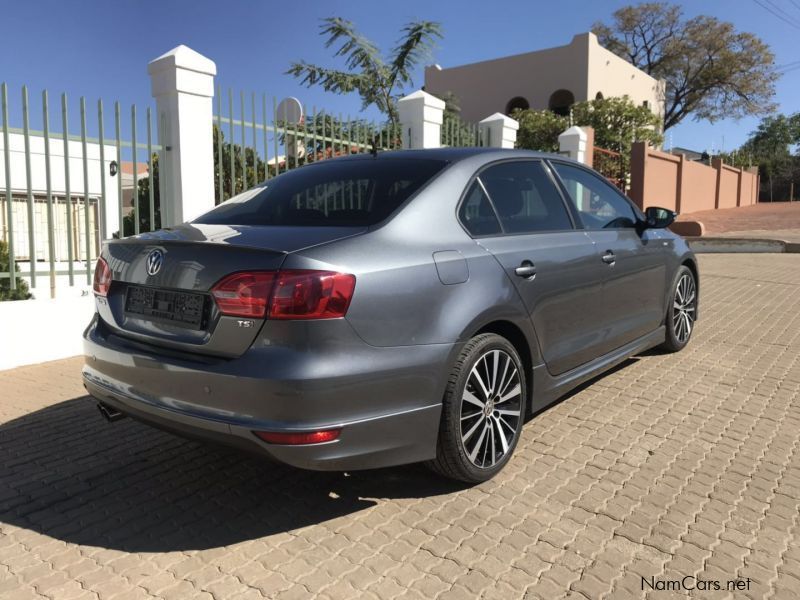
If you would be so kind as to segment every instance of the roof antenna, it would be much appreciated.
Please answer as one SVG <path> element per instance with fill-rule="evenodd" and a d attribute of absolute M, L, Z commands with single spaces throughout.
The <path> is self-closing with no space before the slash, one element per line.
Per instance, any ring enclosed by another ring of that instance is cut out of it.
<path fill-rule="evenodd" d="M 378 137 L 374 135 L 372 142 L 371 150 L 370 151 L 373 157 L 377 157 L 378 153 Z"/>

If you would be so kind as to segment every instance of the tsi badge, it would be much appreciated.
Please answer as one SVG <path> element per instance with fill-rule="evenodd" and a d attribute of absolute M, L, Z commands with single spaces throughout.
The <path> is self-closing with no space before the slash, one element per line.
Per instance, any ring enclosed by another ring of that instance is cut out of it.
<path fill-rule="evenodd" d="M 162 266 L 164 258 L 164 253 L 159 249 L 153 249 L 148 255 L 146 259 L 146 270 L 148 275 L 153 276 L 159 272 Z"/>
<path fill-rule="evenodd" d="M 237 320 L 237 326 L 241 328 L 252 328 L 254 325 L 254 321 L 252 320 Z"/>

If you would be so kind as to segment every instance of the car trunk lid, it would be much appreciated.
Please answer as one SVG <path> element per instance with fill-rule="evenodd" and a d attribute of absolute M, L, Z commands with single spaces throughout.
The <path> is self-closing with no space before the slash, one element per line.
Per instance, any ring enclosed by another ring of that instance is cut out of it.
<path fill-rule="evenodd" d="M 112 272 L 113 280 L 107 296 L 97 298 L 98 313 L 114 334 L 134 340 L 189 352 L 228 357 L 239 356 L 249 348 L 263 324 L 263 319 L 230 317 L 220 314 L 211 294 L 211 287 L 231 273 L 242 271 L 278 271 L 288 253 L 362 233 L 365 229 L 348 227 L 271 227 L 187 224 L 174 228 L 109 242 L 102 252 Z"/>

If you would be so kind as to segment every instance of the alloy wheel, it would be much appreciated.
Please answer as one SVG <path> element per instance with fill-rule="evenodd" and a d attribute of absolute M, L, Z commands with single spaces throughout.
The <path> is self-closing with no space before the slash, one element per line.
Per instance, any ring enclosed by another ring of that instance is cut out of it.
<path fill-rule="evenodd" d="M 460 435 L 464 450 L 471 463 L 480 468 L 491 468 L 506 456 L 513 447 L 522 413 L 522 388 L 519 371 L 512 357 L 502 350 L 494 349 L 486 352 L 476 361 L 469 374 L 462 396 L 460 415 Z"/>
<path fill-rule="evenodd" d="M 676 339 L 682 344 L 687 342 L 692 332 L 696 316 L 696 289 L 694 278 L 688 273 L 684 273 L 680 278 L 676 287 L 673 306 L 673 330 Z"/>

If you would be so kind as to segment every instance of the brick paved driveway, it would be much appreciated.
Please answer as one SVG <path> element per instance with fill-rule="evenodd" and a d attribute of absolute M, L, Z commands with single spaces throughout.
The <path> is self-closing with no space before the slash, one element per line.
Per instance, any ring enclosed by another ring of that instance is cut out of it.
<path fill-rule="evenodd" d="M 644 596 L 642 576 L 656 584 L 694 574 L 706 580 L 750 579 L 749 590 L 735 593 L 736 598 L 798 598 L 800 583 L 800 258 L 792 255 L 711 255 L 702 257 L 702 319 L 691 347 L 680 355 L 639 357 L 580 390 L 528 423 L 514 460 L 496 480 L 472 489 L 438 481 L 418 466 L 348 474 L 298 472 L 236 453 L 187 442 L 128 420 L 108 426 L 81 391 L 78 358 L 0 373 L 0 596 L 11 598 L 321 598 L 619 598 Z M 694 591 L 693 598 L 733 597 L 731 593 Z M 670 591 L 648 592 L 648 598 L 669 598 Z"/>

